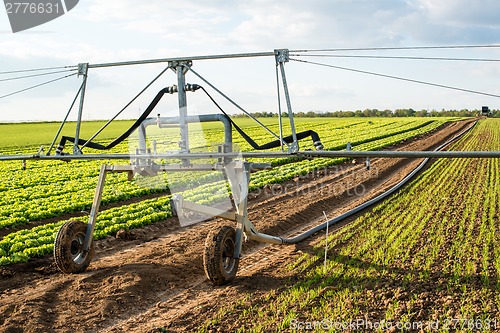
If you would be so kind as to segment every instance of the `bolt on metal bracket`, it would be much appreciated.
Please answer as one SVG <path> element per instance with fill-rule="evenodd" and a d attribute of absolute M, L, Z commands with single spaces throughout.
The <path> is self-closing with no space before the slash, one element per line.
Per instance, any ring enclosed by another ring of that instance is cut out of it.
<path fill-rule="evenodd" d="M 77 77 L 82 76 L 86 76 L 88 71 L 88 63 L 82 63 L 78 64 L 78 70 Z"/>
<path fill-rule="evenodd" d="M 289 49 L 275 49 L 275 54 L 276 62 L 279 63 L 289 62 Z"/>
<path fill-rule="evenodd" d="M 183 66 L 183 74 L 186 74 L 189 70 L 190 67 L 192 67 L 192 63 L 193 64 L 191 60 L 187 60 L 189 61 L 169 61 L 167 66 L 175 72 L 177 72 L 177 67 L 181 66 L 182 68 Z"/>

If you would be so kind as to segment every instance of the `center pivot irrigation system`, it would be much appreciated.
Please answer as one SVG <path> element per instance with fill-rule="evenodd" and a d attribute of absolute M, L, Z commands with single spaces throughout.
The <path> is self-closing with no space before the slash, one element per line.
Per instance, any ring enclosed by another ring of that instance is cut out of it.
<path fill-rule="evenodd" d="M 289 49 L 278 49 L 271 52 L 202 56 L 97 64 L 80 63 L 76 69 L 83 80 L 79 90 L 47 153 L 43 154 L 42 150 L 33 155 L 22 155 L 0 156 L 0 160 L 63 160 L 131 160 L 125 165 L 102 164 L 88 223 L 69 221 L 61 227 L 55 239 L 54 256 L 57 266 L 65 273 L 77 273 L 85 271 L 92 259 L 94 251 L 93 235 L 107 173 L 126 172 L 131 180 L 135 175 L 150 176 L 165 172 L 221 171 L 229 183 L 234 204 L 232 209 L 225 210 L 184 200 L 180 194 L 173 195 L 171 202 L 172 210 L 179 214 L 188 211 L 213 217 L 219 217 L 236 222 L 236 228 L 225 226 L 210 233 L 207 237 L 204 255 L 204 268 L 209 279 L 215 284 L 223 284 L 235 278 L 244 240 L 248 239 L 271 244 L 294 244 L 329 226 L 342 220 L 383 199 L 397 190 L 422 168 L 429 158 L 500 158 L 500 151 L 466 151 L 439 151 L 445 146 L 460 136 L 455 137 L 434 151 L 325 151 L 317 133 L 313 131 L 296 132 L 291 101 L 285 74 L 285 63 L 291 61 Z M 270 164 L 248 162 L 248 158 L 282 158 L 291 156 L 302 158 L 331 157 L 365 158 L 376 157 L 403 158 L 426 158 L 413 172 L 387 192 L 344 214 L 317 226 L 293 238 L 286 238 L 260 233 L 248 218 L 247 201 L 251 171 L 272 168 Z M 291 133 L 284 137 L 281 110 L 279 106 L 279 133 L 275 133 L 246 111 L 192 68 L 194 61 L 249 57 L 275 57 L 278 94 L 278 105 L 280 105 L 280 89 L 284 92 Z M 84 140 L 80 136 L 87 78 L 91 69 L 118 66 L 138 65 L 150 63 L 164 63 L 168 64 L 130 103 L 88 140 Z M 129 105 L 169 69 L 176 74 L 176 83 L 161 90 L 143 113 L 125 133 L 105 146 L 92 141 Z M 209 87 L 240 110 L 248 115 L 274 137 L 274 141 L 260 146 L 230 119 L 228 115 L 201 84 Z M 216 152 L 191 152 L 189 124 L 194 122 L 222 122 L 224 126 L 224 142 L 219 145 Z M 160 127 L 179 127 L 180 135 L 177 151 L 159 152 L 155 148 L 148 147 L 147 128 L 153 125 Z M 202 90 L 222 113 L 196 116 L 187 115 L 187 93 Z M 101 150 L 107 150 L 126 140 L 134 131 L 138 131 L 138 145 L 135 154 L 82 154 L 85 147 Z M 164 94 L 178 94 L 178 117 L 149 116 Z M 56 144 L 65 122 L 78 97 L 80 99 L 75 137 L 64 137 Z M 233 128 L 257 151 L 251 152 L 235 152 L 232 138 Z M 300 150 L 298 141 L 311 137 L 315 150 Z M 186 75 L 190 71 L 200 80 L 200 84 L 186 83 Z M 67 142 L 72 142 L 72 153 L 64 152 Z M 456 88 L 440 86 L 475 93 L 479 92 Z M 280 147 L 281 151 L 265 151 Z M 429 83 L 407 80 L 425 84 Z"/>

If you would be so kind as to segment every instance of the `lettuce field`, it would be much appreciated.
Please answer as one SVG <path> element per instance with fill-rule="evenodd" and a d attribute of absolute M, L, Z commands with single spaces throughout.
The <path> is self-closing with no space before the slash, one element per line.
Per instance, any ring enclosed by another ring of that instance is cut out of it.
<path fill-rule="evenodd" d="M 90 210 L 99 170 L 100 161 L 74 161 L 69 163 L 48 161 L 29 162 L 26 170 L 22 170 L 20 162 L 1 162 L 0 173 L 2 180 L 0 184 L 0 231 L 4 235 L 0 241 L 0 266 L 24 261 L 51 253 L 55 233 L 66 220 L 58 218 L 67 214 Z M 298 130 L 312 129 L 318 132 L 326 149 L 334 150 L 345 149 L 348 140 L 354 149 L 361 150 L 375 150 L 401 142 L 434 130 L 452 119 L 407 118 L 351 119 L 299 119 Z M 124 229 L 136 228 L 166 219 L 171 216 L 168 195 L 112 208 L 100 213 L 94 237 L 100 239 Z M 32 154 L 39 147 L 50 143 L 52 132 L 39 132 L 43 126 L 54 127 L 55 124 L 1 124 L 2 134 L 0 141 L 0 154 Z M 342 162 L 338 159 L 318 159 L 310 160 L 283 159 L 270 161 L 277 167 L 270 170 L 259 171 L 252 175 L 251 188 L 255 189 L 284 181 L 313 170 Z M 146 186 L 139 182 L 128 182 L 124 174 L 109 175 L 101 202 L 105 205 L 168 190 L 165 186 L 158 188 Z M 205 186 L 185 193 L 186 199 L 207 203 L 207 197 L 200 194 L 222 184 L 210 183 L 211 174 L 203 174 Z M 220 126 L 210 124 L 203 127 L 203 143 L 214 144 L 223 141 L 223 133 Z M 268 140 L 270 136 L 261 128 L 244 121 L 241 126 L 258 142 Z M 101 140 L 108 141 L 130 124 L 122 122 L 109 131 Z M 250 151 L 251 147 L 240 137 L 235 135 L 235 141 L 242 151 Z M 83 125 L 84 135 L 88 135 L 101 124 L 92 123 Z M 173 177 L 176 186 L 189 181 L 183 173 Z M 127 152 L 129 147 L 125 144 L 116 148 L 113 152 Z M 277 130 L 276 120 L 268 124 L 273 130 Z M 304 141 L 303 148 L 311 144 Z M 84 222 L 86 217 L 77 217 Z M 17 231 L 9 232 L 13 227 Z M 26 142 L 20 147 L 19 142 Z M 33 130 L 34 136 L 29 135 Z"/>

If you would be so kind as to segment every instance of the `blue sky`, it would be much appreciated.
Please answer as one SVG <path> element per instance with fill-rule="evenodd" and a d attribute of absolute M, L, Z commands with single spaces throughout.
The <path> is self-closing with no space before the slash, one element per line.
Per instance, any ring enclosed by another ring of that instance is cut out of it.
<path fill-rule="evenodd" d="M 0 11 L 0 72 L 33 68 L 131 60 L 195 55 L 271 51 L 276 48 L 303 49 L 424 46 L 441 45 L 500 44 L 500 2 L 492 0 L 381 0 L 345 0 L 277 1 L 263 0 L 229 1 L 225 0 L 181 1 L 82 0 L 74 9 L 62 17 L 30 30 L 12 34 L 5 11 Z M 327 111 L 374 108 L 383 109 L 410 108 L 419 109 L 475 109 L 487 104 L 492 108 L 500 108 L 500 99 L 426 86 L 329 68 L 291 62 L 286 67 L 294 111 L 322 110 Z M 500 62 L 429 61 L 346 58 L 306 58 L 334 65 L 398 76 L 500 95 Z M 192 67 L 249 111 L 277 111 L 274 58 L 199 61 Z M 84 119 L 107 119 L 116 113 L 162 69 L 163 64 L 90 70 Z M 63 118 L 81 82 L 77 77 L 71 77 L 31 91 L 0 99 L 0 121 L 39 120 L 58 120 Z M 500 59 L 500 48 L 458 50 L 427 50 L 343 52 L 349 55 L 371 55 L 480 58 Z M 173 73 L 168 73 L 122 115 L 132 119 L 142 111 L 160 88 L 176 82 Z M 0 82 L 0 96 L 44 81 L 55 76 Z M 209 113 L 217 111 L 200 92 L 188 95 L 188 101 L 197 113 Z M 176 98 L 166 97 L 157 111 L 166 115 L 175 115 Z M 198 83 L 195 77 L 188 74 L 187 82 Z M 237 112 L 226 103 L 222 103 L 229 112 Z M 0 75 L 0 80 L 11 76 Z"/>

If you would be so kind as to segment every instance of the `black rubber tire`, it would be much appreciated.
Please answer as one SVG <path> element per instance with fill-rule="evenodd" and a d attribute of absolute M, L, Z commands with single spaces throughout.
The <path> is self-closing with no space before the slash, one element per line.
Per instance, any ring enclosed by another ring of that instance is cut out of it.
<path fill-rule="evenodd" d="M 234 252 L 236 241 L 236 234 L 235 229 L 229 226 L 224 226 L 224 227 L 211 230 L 207 236 L 205 244 L 205 249 L 203 258 L 205 274 L 213 284 L 218 286 L 226 284 L 233 280 L 236 276 L 239 263 L 239 258 L 234 258 Z"/>
<path fill-rule="evenodd" d="M 90 249 L 88 252 L 83 251 L 83 245 L 85 238 L 87 227 L 86 223 L 71 220 L 64 224 L 59 230 L 54 242 L 54 258 L 57 266 L 63 273 L 80 273 L 85 271 L 91 262 L 94 252 L 94 245 L 92 241 Z"/>

